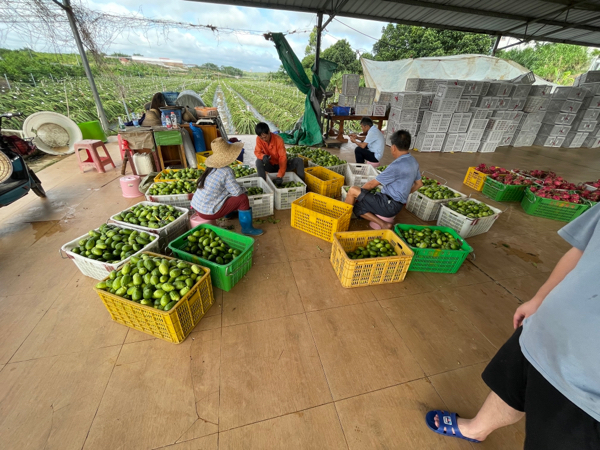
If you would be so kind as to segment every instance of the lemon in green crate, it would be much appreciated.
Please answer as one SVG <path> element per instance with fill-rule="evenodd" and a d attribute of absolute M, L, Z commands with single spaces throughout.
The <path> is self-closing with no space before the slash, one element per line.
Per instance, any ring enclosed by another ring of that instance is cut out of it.
<path fill-rule="evenodd" d="M 409 230 L 399 232 L 402 236 L 411 247 L 422 248 L 436 248 L 448 250 L 456 250 L 460 249 L 462 244 L 456 240 L 456 238 L 447 232 L 443 232 L 437 229 L 433 230 L 429 228 L 418 229 L 410 228 Z"/>
<path fill-rule="evenodd" d="M 206 228 L 192 232 L 186 239 L 186 245 L 179 249 L 186 252 L 203 258 L 221 265 L 226 265 L 233 261 L 236 257 L 240 255 L 240 251 L 232 248 L 211 230 Z"/>

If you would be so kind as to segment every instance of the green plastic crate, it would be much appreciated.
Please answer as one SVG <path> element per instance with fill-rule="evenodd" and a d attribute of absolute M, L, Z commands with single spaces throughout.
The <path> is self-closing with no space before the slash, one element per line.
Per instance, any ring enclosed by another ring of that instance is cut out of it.
<path fill-rule="evenodd" d="M 168 246 L 176 257 L 185 261 L 191 262 L 208 267 L 211 271 L 211 277 L 213 285 L 225 291 L 230 291 L 242 278 L 250 269 L 252 265 L 252 260 L 254 239 L 243 235 L 211 225 L 206 224 L 202 224 L 189 231 L 173 241 Z M 221 265 L 198 256 L 186 252 L 180 249 L 186 246 L 187 236 L 202 228 L 207 228 L 214 232 L 226 243 L 234 249 L 240 250 L 242 253 L 228 264 Z"/>
<path fill-rule="evenodd" d="M 482 192 L 486 197 L 499 202 L 520 202 L 523 198 L 527 186 L 523 185 L 506 185 L 488 176 L 485 181 Z"/>
<path fill-rule="evenodd" d="M 469 246 L 464 239 L 457 234 L 456 231 L 448 227 L 436 226 L 424 226 L 405 224 L 395 224 L 395 231 L 403 241 L 404 240 L 402 232 L 411 229 L 419 230 L 427 228 L 434 230 L 439 230 L 445 233 L 449 233 L 461 244 L 461 248 L 457 250 L 451 250 L 414 247 L 407 243 L 414 254 L 409 271 L 441 273 L 456 273 L 466 259 L 469 253 L 474 250 Z"/>
<path fill-rule="evenodd" d="M 521 204 L 524 210 L 527 214 L 544 218 L 568 222 L 573 220 L 590 208 L 590 204 L 578 204 L 544 198 L 537 196 L 528 189 L 527 189 Z"/>

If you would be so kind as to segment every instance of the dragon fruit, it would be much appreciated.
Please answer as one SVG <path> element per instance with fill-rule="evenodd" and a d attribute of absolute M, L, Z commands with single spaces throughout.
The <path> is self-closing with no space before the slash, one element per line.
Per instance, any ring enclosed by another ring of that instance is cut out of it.
<path fill-rule="evenodd" d="M 489 175 L 496 175 L 496 179 L 498 175 L 504 174 L 508 174 L 509 172 L 508 170 L 501 167 L 495 166 L 488 166 L 485 164 L 481 164 L 476 167 L 477 172 L 478 171 Z"/>
<path fill-rule="evenodd" d="M 520 175 L 513 174 L 509 174 L 499 178 L 498 181 L 506 185 L 521 185 L 530 186 L 534 184 L 534 180 L 525 177 Z"/>
<path fill-rule="evenodd" d="M 580 194 L 583 199 L 593 202 L 600 202 L 600 189 L 595 191 L 583 190 Z"/>
<path fill-rule="evenodd" d="M 600 189 L 600 179 L 596 181 L 589 181 L 585 183 L 587 185 L 594 188 L 599 189 Z"/>
<path fill-rule="evenodd" d="M 581 203 L 585 203 L 585 199 L 583 195 L 582 191 L 574 191 L 576 192 L 560 189 L 555 189 L 551 186 L 547 186 L 541 187 L 532 186 L 529 190 L 537 196 L 554 200 L 579 204 Z"/>

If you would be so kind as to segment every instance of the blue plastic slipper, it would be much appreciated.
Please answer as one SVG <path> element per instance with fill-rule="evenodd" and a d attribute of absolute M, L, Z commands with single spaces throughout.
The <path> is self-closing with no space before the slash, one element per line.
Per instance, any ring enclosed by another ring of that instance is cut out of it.
<path fill-rule="evenodd" d="M 458 427 L 457 422 L 457 417 L 460 417 L 455 413 L 450 413 L 446 411 L 436 410 L 430 411 L 426 414 L 426 423 L 429 429 L 440 435 L 458 438 L 466 440 L 470 442 L 478 443 L 482 442 L 477 440 L 463 436 Z M 440 426 L 436 428 L 434 419 L 438 414 Z"/>

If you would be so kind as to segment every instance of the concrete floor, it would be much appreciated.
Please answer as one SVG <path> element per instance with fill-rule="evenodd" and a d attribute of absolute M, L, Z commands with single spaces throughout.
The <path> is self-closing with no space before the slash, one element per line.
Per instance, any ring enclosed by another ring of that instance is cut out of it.
<path fill-rule="evenodd" d="M 290 211 L 277 211 L 279 223 L 261 225 L 267 232 L 256 240 L 253 269 L 230 293 L 215 289 L 216 303 L 185 342 L 177 346 L 114 323 L 91 287 L 97 282 L 82 275 L 71 261 L 59 258 L 58 247 L 104 222 L 111 215 L 143 199 L 123 199 L 116 171 L 80 173 L 73 155 L 38 173 L 49 196 L 44 201 L 31 194 L 0 212 L 0 449 L 169 449 L 174 450 L 211 449 L 519 449 L 523 446 L 524 422 L 498 431 L 480 445 L 438 436 L 427 429 L 423 420 L 427 409 L 450 409 L 468 417 L 474 414 L 488 393 L 479 373 L 512 332 L 512 316 L 518 305 L 532 296 L 569 246 L 555 233 L 563 223 L 527 216 L 518 204 L 490 204 L 505 210 L 489 232 L 467 240 L 476 251 L 455 275 L 410 272 L 403 283 L 347 290 L 341 287 L 328 260 L 332 245 L 290 227 Z M 599 178 L 600 169 L 597 149 L 503 149 L 491 154 L 415 154 L 422 168 L 448 180 L 448 185 L 479 199 L 483 196 L 461 184 L 467 168 L 482 162 L 509 167 L 552 169 L 573 182 Z M 398 215 L 398 223 L 423 223 L 405 210 Z M 342 149 L 342 156 L 353 162 L 351 147 Z M 255 138 L 244 136 L 248 154 Z M 353 221 L 352 229 L 366 228 L 364 221 Z"/>

